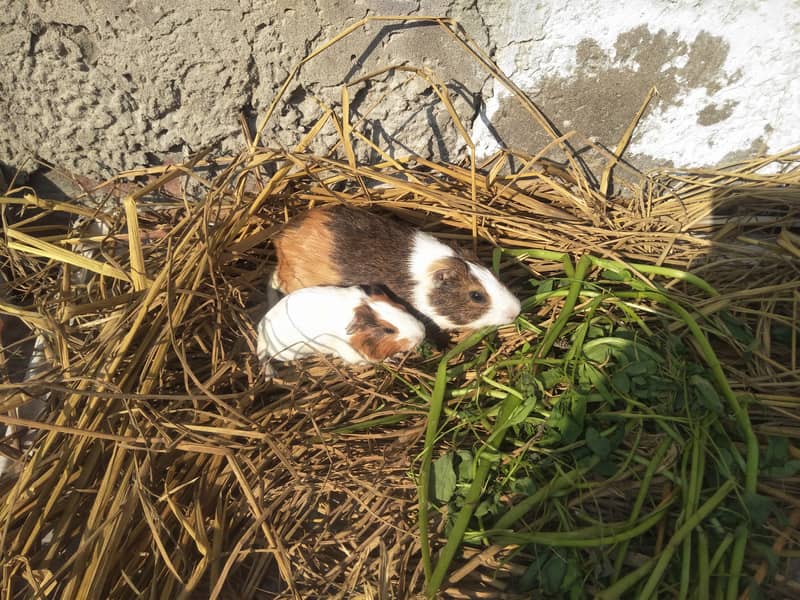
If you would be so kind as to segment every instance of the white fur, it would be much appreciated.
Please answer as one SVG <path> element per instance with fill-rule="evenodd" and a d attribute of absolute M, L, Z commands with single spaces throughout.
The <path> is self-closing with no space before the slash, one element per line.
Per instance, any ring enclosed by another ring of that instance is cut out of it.
<path fill-rule="evenodd" d="M 347 363 L 364 363 L 370 361 L 350 345 L 347 327 L 353 319 L 355 309 L 365 302 L 384 320 L 392 324 L 398 332 L 394 337 L 400 341 L 406 350 L 413 350 L 424 338 L 424 327 L 416 318 L 395 306 L 369 296 L 360 287 L 317 286 L 298 290 L 282 298 L 264 317 L 258 324 L 257 354 L 262 361 L 274 360 L 286 361 L 313 354 L 327 354 L 341 357 Z"/>
<path fill-rule="evenodd" d="M 416 309 L 422 314 L 430 318 L 436 325 L 445 330 L 458 328 L 455 324 L 445 316 L 438 313 L 428 301 L 428 297 L 432 289 L 432 282 L 429 270 L 431 263 L 437 260 L 454 256 L 455 252 L 452 248 L 440 242 L 429 234 L 417 231 L 414 236 L 412 250 L 410 256 L 410 274 L 414 281 L 413 302 Z"/>
<path fill-rule="evenodd" d="M 464 328 L 469 329 L 477 329 L 485 326 L 506 324 L 512 322 L 519 314 L 521 306 L 519 300 L 487 269 L 470 261 L 466 261 L 472 274 L 479 280 L 489 296 L 491 305 L 488 311 L 477 320 L 464 326 L 457 325 L 448 317 L 438 313 L 428 300 L 433 287 L 430 269 L 432 263 L 441 259 L 455 256 L 455 251 L 432 236 L 423 232 L 416 232 L 413 241 L 413 246 L 410 258 L 410 273 L 415 282 L 413 300 L 415 308 L 428 317 L 443 330 Z"/>

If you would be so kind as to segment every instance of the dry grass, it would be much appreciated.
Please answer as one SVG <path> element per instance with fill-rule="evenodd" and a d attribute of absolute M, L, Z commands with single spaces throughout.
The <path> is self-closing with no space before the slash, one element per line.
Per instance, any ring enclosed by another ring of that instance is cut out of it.
<path fill-rule="evenodd" d="M 38 433 L 31 452 L 18 455 L 20 476 L 0 481 L 0 550 L 4 598 L 43 597 L 80 598 L 405 597 L 421 592 L 424 582 L 417 522 L 416 461 L 422 449 L 428 407 L 419 399 L 431 391 L 440 354 L 412 358 L 397 370 L 381 367 L 351 371 L 322 360 L 306 362 L 274 382 L 265 381 L 254 356 L 254 321 L 264 312 L 267 272 L 272 263 L 270 237 L 284 221 L 314 203 L 347 202 L 389 212 L 469 246 L 490 263 L 494 247 L 547 250 L 691 271 L 709 281 L 717 295 L 698 294 L 693 306 L 699 316 L 725 308 L 754 328 L 758 342 L 746 364 L 733 355 L 725 370 L 735 389 L 754 393 L 761 401 L 750 416 L 759 437 L 798 421 L 796 338 L 788 346 L 773 340 L 776 324 L 788 325 L 796 337 L 798 305 L 800 154 L 795 150 L 714 170 L 665 170 L 642 176 L 619 160 L 628 140 L 620 141 L 617 155 L 596 147 L 592 151 L 608 158 L 608 169 L 593 176 L 580 161 L 575 135 L 559 136 L 537 157 L 506 150 L 482 164 L 436 164 L 417 156 L 394 159 L 372 146 L 379 159 L 368 165 L 355 161 L 357 145 L 369 145 L 344 97 L 343 107 L 329 107 L 293 150 L 270 148 L 257 131 L 242 154 L 121 174 L 68 203 L 49 202 L 26 190 L 9 190 L 1 200 L 5 220 L 0 255 L 3 276 L 0 312 L 26 324 L 27 338 L 3 347 L 0 413 L 7 415 L 37 397 L 48 405 L 36 422 L 0 415 L 0 423 L 32 426 Z M 495 597 L 521 569 L 501 546 L 467 550 L 449 583 L 451 597 Z M 522 296 L 533 294 L 527 280 L 560 272 L 559 261 L 508 255 L 499 260 L 504 277 Z M 493 75 L 507 82 L 451 21 L 436 23 Z M 46 360 L 22 382 L 19 365 L 35 336 L 41 336 Z M 492 360 L 518 351 L 532 335 L 505 329 Z M 323 155 L 304 151 L 326 126 L 340 131 L 340 142 Z M 526 318 L 546 328 L 558 311 L 557 302 Z M 450 111 L 446 88 L 429 72 L 411 70 L 429 81 Z M 692 299 L 692 287 L 672 283 L 676 297 Z M 432 518 L 434 543 L 442 537 L 443 519 Z M 624 514 L 627 505 L 612 494 L 608 506 Z M 8 436 L 5 451 L 13 456 L 19 440 Z M 550 150 L 564 154 L 560 162 L 541 158 Z M 526 98 L 535 125 L 546 123 Z M 796 542 L 796 529 L 783 532 Z"/>

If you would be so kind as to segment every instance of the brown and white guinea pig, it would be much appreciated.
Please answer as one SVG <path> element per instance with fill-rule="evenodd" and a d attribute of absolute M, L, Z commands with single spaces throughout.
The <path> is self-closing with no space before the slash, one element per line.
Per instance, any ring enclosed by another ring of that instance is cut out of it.
<path fill-rule="evenodd" d="M 520 302 L 488 269 L 463 257 L 452 248 L 430 235 L 405 224 L 363 210 L 342 205 L 330 205 L 312 209 L 289 222 L 274 239 L 278 263 L 271 282 L 272 287 L 285 293 L 311 286 L 324 285 L 383 285 L 399 300 L 430 320 L 442 330 L 473 329 L 512 322 L 520 313 Z"/>
<path fill-rule="evenodd" d="M 257 327 L 257 354 L 262 361 L 286 361 L 314 354 L 324 354 L 338 356 L 348 363 L 380 362 L 396 354 L 412 350 L 423 341 L 425 332 L 423 324 L 384 294 L 367 292 L 358 286 L 346 287 L 316 286 L 297 290 L 284 297 L 262 318 Z"/>

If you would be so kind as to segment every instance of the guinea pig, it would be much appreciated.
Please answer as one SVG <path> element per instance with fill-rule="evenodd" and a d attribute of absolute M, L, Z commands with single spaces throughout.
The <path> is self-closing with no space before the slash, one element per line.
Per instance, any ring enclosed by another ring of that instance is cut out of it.
<path fill-rule="evenodd" d="M 424 339 L 424 326 L 414 317 L 383 294 L 366 292 L 358 286 L 348 287 L 315 286 L 296 290 L 284 297 L 262 318 L 257 327 L 257 354 L 264 363 L 270 360 L 286 361 L 313 354 L 323 354 L 339 356 L 347 363 L 379 362 L 399 353 L 413 350 Z"/>
<path fill-rule="evenodd" d="M 473 329 L 512 322 L 520 313 L 520 302 L 488 269 L 462 256 L 453 249 L 430 235 L 405 224 L 359 209 L 342 205 L 328 205 L 312 209 L 287 223 L 274 239 L 278 265 L 273 273 L 271 286 L 286 294 L 305 287 L 324 285 L 384 285 L 395 298 L 430 320 L 442 330 Z"/>

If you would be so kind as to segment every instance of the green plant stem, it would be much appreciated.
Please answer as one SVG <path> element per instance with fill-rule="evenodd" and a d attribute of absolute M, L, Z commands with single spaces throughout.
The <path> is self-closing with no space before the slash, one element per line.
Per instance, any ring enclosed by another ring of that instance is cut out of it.
<path fill-rule="evenodd" d="M 632 508 L 631 516 L 628 522 L 632 524 L 637 519 L 647 497 L 651 482 L 657 470 L 662 464 L 663 459 L 671 444 L 670 438 L 665 438 L 661 442 L 654 453 L 646 468 L 636 499 Z M 629 544 L 629 540 L 624 540 L 620 546 L 615 561 L 615 582 L 619 576 Z"/>
<path fill-rule="evenodd" d="M 534 507 L 552 495 L 575 485 L 575 482 L 579 480 L 599 462 L 598 458 L 594 457 L 585 465 L 563 474 L 559 475 L 548 484 L 538 490 L 532 495 L 526 498 L 513 507 L 507 512 L 495 523 L 494 528 L 499 530 L 508 529 L 526 514 Z"/>
<path fill-rule="evenodd" d="M 637 352 L 644 355 L 658 363 L 664 363 L 664 357 L 652 349 L 645 345 L 632 340 L 616 337 L 598 337 L 586 342 L 583 347 L 585 353 L 597 346 L 606 345 L 622 349 L 633 349 Z"/>
<path fill-rule="evenodd" d="M 415 413 L 406 412 L 406 413 L 399 412 L 394 414 L 373 418 L 367 421 L 350 424 L 327 430 L 326 433 L 333 434 L 344 434 L 366 430 L 383 425 L 390 425 L 403 422 L 410 417 L 415 415 Z"/>
<path fill-rule="evenodd" d="M 710 369 L 716 383 L 722 392 L 736 419 L 737 424 L 744 435 L 746 448 L 745 465 L 745 491 L 755 494 L 758 475 L 758 442 L 750 422 L 748 413 L 743 407 L 732 390 L 719 361 L 709 341 L 698 324 L 684 308 L 664 294 L 659 292 L 638 292 L 637 296 L 647 298 L 665 305 L 684 322 L 692 335 L 700 350 L 701 355 Z"/>
<path fill-rule="evenodd" d="M 481 352 L 472 359 L 448 368 L 446 371 L 447 378 L 456 377 L 466 372 L 475 366 L 485 364 L 490 354 L 491 350 L 488 346 L 481 350 Z M 490 333 L 496 331 L 493 327 L 475 333 L 482 333 L 479 339 L 481 339 Z M 449 360 L 447 356 L 454 356 L 452 351 L 442 359 Z M 471 336 L 461 343 L 465 343 L 473 337 Z M 475 344 L 470 343 L 465 349 Z"/>
<path fill-rule="evenodd" d="M 600 295 L 590 300 L 585 307 L 585 311 L 583 319 L 583 323 L 579 326 L 574 335 L 574 339 L 565 357 L 566 363 L 578 363 L 577 357 L 579 357 L 584 347 L 585 339 L 592 324 L 593 319 L 598 308 L 608 297 L 605 295 Z"/>
<path fill-rule="evenodd" d="M 731 555 L 728 579 L 726 589 L 726 600 L 737 600 L 739 593 L 739 581 L 744 562 L 745 552 L 749 535 L 748 527 L 740 526 L 736 530 L 733 548 Z"/>
<path fill-rule="evenodd" d="M 725 498 L 737 485 L 733 480 L 728 480 L 678 529 L 662 551 L 654 568 L 639 597 L 643 600 L 646 600 L 654 596 L 656 588 L 664 573 L 674 553 L 683 541 Z"/>
<path fill-rule="evenodd" d="M 716 289 L 701 278 L 691 273 L 667 267 L 637 263 L 622 263 L 617 261 L 591 256 L 591 261 L 594 266 L 620 273 L 626 270 L 636 270 L 642 273 L 661 276 L 676 280 L 684 281 L 704 291 L 710 296 L 718 296 Z M 529 257 L 535 259 L 563 263 L 568 255 L 564 253 L 537 249 L 504 249 L 503 253 L 517 257 Z"/>
<path fill-rule="evenodd" d="M 430 571 L 430 551 L 429 542 L 422 541 L 422 552 L 427 582 L 426 593 L 429 598 L 437 593 L 459 546 L 482 493 L 486 478 L 493 463 L 493 458 L 482 454 L 477 457 L 477 464 L 475 476 L 466 494 L 464 504 L 455 519 L 446 543 L 440 553 L 434 569 Z M 446 359 L 455 353 L 450 352 L 440 365 L 432 398 L 420 479 L 420 534 L 427 540 L 427 504 L 428 484 L 424 481 L 429 476 L 433 442 L 435 438 L 446 381 Z M 569 259 L 565 254 L 563 262 L 565 269 L 572 280 L 561 312 L 547 332 L 538 350 L 536 357 L 540 358 L 547 354 L 571 315 L 578 299 L 585 275 L 592 262 L 588 255 L 582 256 L 573 272 Z M 509 395 L 503 402 L 500 412 L 486 446 L 496 452 L 502 442 L 507 429 L 507 422 L 520 401 L 518 397 Z M 441 386 L 441 399 L 437 392 Z"/>
<path fill-rule="evenodd" d="M 449 567 L 462 541 L 472 515 L 479 502 L 485 481 L 492 466 L 495 462 L 495 458 L 482 451 L 477 454 L 476 459 L 477 464 L 473 480 L 465 496 L 464 504 L 457 514 L 445 544 L 440 553 L 426 586 L 426 594 L 428 598 L 433 598 L 439 590 Z M 507 429 L 506 424 L 521 401 L 520 397 L 516 395 L 508 395 L 503 401 L 492 432 L 483 449 L 491 450 L 490 455 L 496 452 L 502 440 Z"/>
<path fill-rule="evenodd" d="M 599 592 L 595 597 L 598 600 L 616 600 L 623 594 L 636 584 L 640 579 L 650 572 L 656 562 L 656 558 L 652 558 L 626 575 L 608 588 Z"/>
<path fill-rule="evenodd" d="M 589 255 L 583 255 L 579 260 L 570 284 L 568 293 L 565 299 L 563 307 L 558 316 L 546 333 L 544 338 L 541 343 L 536 354 L 536 358 L 541 358 L 548 354 L 572 314 L 575 305 L 578 299 L 586 272 L 591 264 L 591 260 Z"/>
<path fill-rule="evenodd" d="M 709 598 L 709 585 L 710 577 L 709 558 L 708 537 L 705 531 L 702 527 L 698 527 L 697 547 L 698 563 L 697 567 L 698 571 L 698 578 L 695 597 L 701 600 Z"/>
<path fill-rule="evenodd" d="M 658 275 L 672 279 L 686 282 L 704 291 L 710 296 L 718 296 L 720 293 L 703 279 L 691 273 L 667 267 L 637 263 L 630 263 L 626 264 L 602 258 L 593 257 L 593 263 L 599 267 L 617 272 L 619 272 L 627 268 L 631 268 L 646 274 Z"/>
<path fill-rule="evenodd" d="M 758 442 L 749 419 L 749 415 L 733 392 L 725 375 L 721 365 L 708 340 L 697 323 L 684 308 L 668 298 L 663 297 L 663 302 L 684 320 L 700 349 L 719 387 L 722 391 L 736 419 L 737 423 L 745 438 L 745 492 L 755 494 L 757 484 L 759 455 Z M 743 528 L 737 534 L 732 553 L 729 577 L 726 593 L 727 600 L 736 600 L 739 588 L 739 581 L 743 565 L 748 537 L 747 529 Z"/>
<path fill-rule="evenodd" d="M 709 565 L 710 572 L 714 572 L 718 567 L 722 560 L 730 545 L 734 542 L 735 538 L 734 534 L 728 533 L 720 543 L 711 558 Z"/>
<path fill-rule="evenodd" d="M 491 530 L 484 532 L 494 543 L 505 544 L 536 544 L 557 547 L 591 548 L 607 546 L 629 540 L 642 534 L 650 529 L 663 519 L 664 513 L 673 500 L 668 500 L 634 526 L 630 525 L 629 521 L 601 526 L 593 526 L 577 530 L 560 532 L 547 532 L 513 533 Z"/>
<path fill-rule="evenodd" d="M 418 484 L 418 526 L 420 533 L 421 556 L 426 580 L 430 580 L 432 572 L 429 533 L 429 512 L 430 476 L 433 448 L 436 440 L 439 422 L 443 406 L 444 396 L 447 384 L 447 368 L 449 361 L 464 351 L 480 342 L 492 329 L 483 329 L 472 334 L 456 346 L 442 358 L 437 369 L 437 373 L 433 391 L 431 395 L 424 446 L 421 458 L 420 474 Z"/>
<path fill-rule="evenodd" d="M 701 470 L 700 463 L 701 459 L 700 452 L 700 435 L 697 428 L 692 430 L 691 453 L 691 468 L 688 487 L 685 496 L 683 512 L 678 523 L 685 522 L 696 510 L 700 500 Z M 683 550 L 681 556 L 680 584 L 678 596 L 679 600 L 685 600 L 688 595 L 691 571 L 693 543 L 691 531 L 683 541 Z"/>

